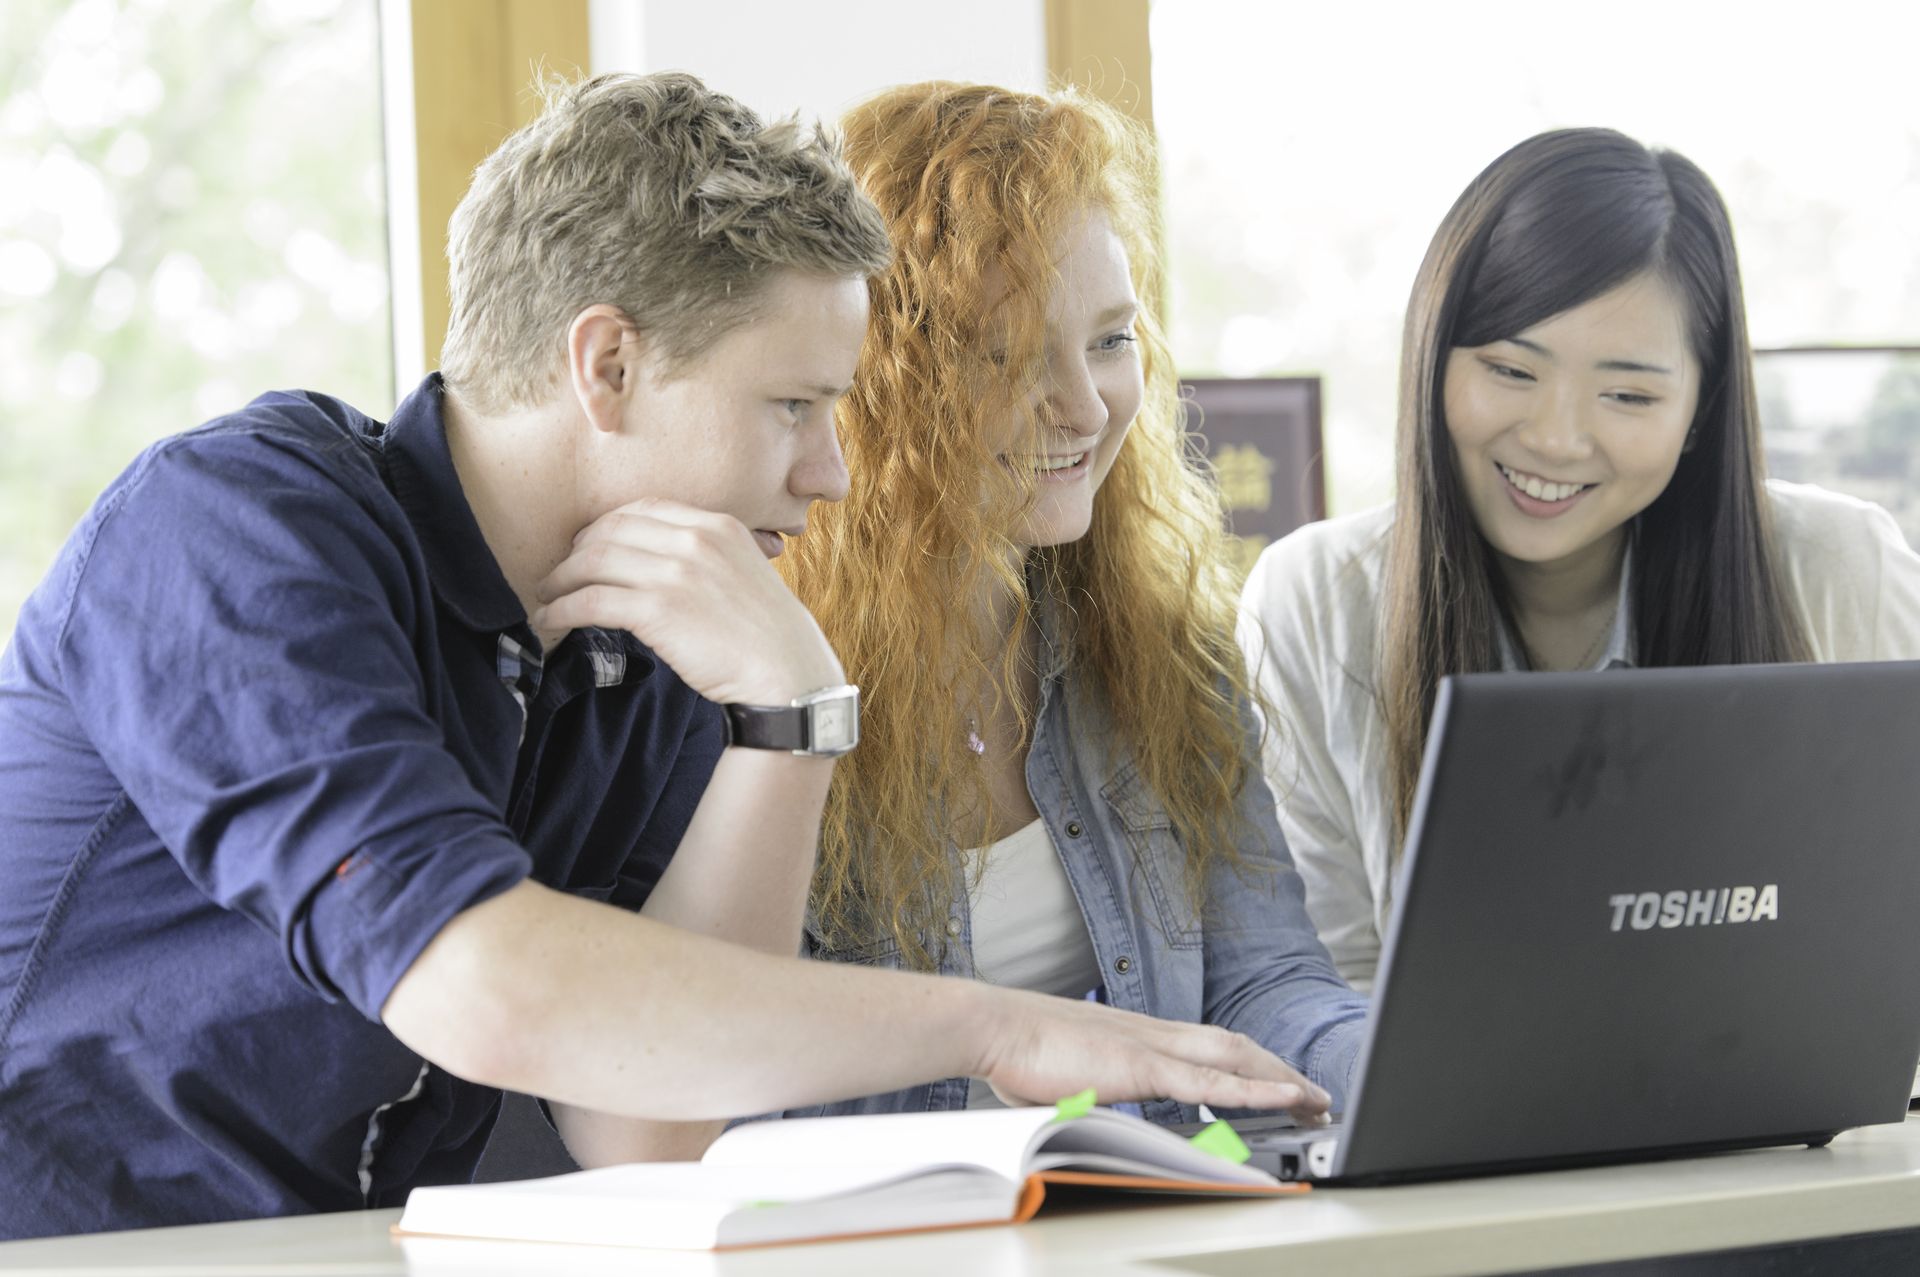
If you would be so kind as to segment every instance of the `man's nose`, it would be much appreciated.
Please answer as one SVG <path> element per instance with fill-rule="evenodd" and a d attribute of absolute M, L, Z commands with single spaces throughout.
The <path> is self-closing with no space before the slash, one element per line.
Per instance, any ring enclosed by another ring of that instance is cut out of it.
<path fill-rule="evenodd" d="M 812 500 L 838 502 L 846 498 L 850 490 L 850 477 L 834 425 L 829 415 L 806 451 L 797 459 L 789 480 L 789 490 L 793 495 Z"/>

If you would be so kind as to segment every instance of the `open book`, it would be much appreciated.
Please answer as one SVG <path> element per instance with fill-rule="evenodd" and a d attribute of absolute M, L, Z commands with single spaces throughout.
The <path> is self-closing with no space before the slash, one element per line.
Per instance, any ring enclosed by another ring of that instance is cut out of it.
<path fill-rule="evenodd" d="M 1049 1183 L 1152 1192 L 1257 1195 L 1302 1192 L 1305 1186 L 1283 1184 L 1262 1171 L 1227 1160 L 1139 1119 L 1099 1107 L 1064 1119 L 1051 1106 L 759 1122 L 738 1126 L 718 1139 L 699 1163 L 634 1164 L 519 1182 L 418 1188 L 410 1195 L 396 1233 L 680 1249 L 709 1249 L 993 1223 L 1023 1222 L 1038 1210 Z"/>

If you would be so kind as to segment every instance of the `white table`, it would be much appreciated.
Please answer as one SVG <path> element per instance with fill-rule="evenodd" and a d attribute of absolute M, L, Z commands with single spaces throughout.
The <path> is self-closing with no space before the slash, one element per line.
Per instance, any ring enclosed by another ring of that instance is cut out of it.
<path fill-rule="evenodd" d="M 765 1249 L 717 1255 L 411 1239 L 403 1246 L 387 1233 L 398 1212 L 352 1213 L 0 1244 L 0 1273 L 163 1277 L 369 1277 L 408 1274 L 647 1274 L 754 1277 L 764 1274 L 1097 1274 L 1223 1277 L 1257 1274 L 1404 1274 L 1415 1277 L 1494 1272 L 1722 1249 L 1920 1227 L 1920 1123 L 1919 1119 L 1846 1133 L 1826 1149 L 1762 1149 L 1677 1161 L 1385 1188 L 1321 1189 L 1297 1198 L 1193 1203 L 1147 1198 L 1066 1209 L 1024 1225 Z"/>

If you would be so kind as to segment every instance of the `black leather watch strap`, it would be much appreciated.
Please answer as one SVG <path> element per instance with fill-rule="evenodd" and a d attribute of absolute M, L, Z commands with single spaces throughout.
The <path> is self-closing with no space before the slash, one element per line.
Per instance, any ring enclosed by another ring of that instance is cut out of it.
<path fill-rule="evenodd" d="M 799 697 L 786 707 L 734 703 L 722 705 L 727 732 L 727 744 L 757 749 L 786 751 L 803 756 L 831 758 L 844 755 L 858 743 L 859 689 L 851 684 L 824 688 Z"/>
<path fill-rule="evenodd" d="M 804 707 L 725 704 L 723 708 L 727 730 L 727 744 L 761 749 L 794 751 L 807 748 L 807 711 Z"/>

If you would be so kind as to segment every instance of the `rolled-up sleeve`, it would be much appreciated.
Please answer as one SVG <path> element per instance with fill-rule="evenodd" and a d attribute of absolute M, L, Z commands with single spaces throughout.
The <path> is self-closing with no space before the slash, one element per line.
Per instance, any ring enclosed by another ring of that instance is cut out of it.
<path fill-rule="evenodd" d="M 58 654 L 60 678 L 77 716 L 131 800 L 206 898 L 276 935 L 294 973 L 324 997 L 341 997 L 372 1020 L 409 964 L 451 917 L 526 877 L 530 860 L 445 744 L 425 671 L 435 623 L 423 571 L 368 494 L 354 493 L 310 454 L 256 435 L 203 432 L 172 441 L 149 454 L 99 508 L 71 574 Z"/>

